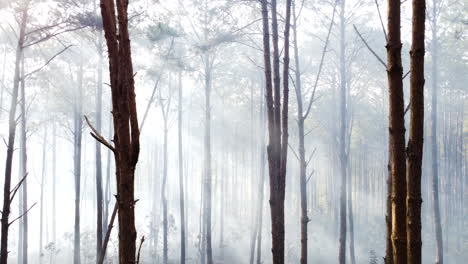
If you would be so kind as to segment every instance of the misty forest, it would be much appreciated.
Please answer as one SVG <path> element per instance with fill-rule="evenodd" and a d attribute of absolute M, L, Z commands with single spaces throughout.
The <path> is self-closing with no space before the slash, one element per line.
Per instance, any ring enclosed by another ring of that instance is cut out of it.
<path fill-rule="evenodd" d="M 468 0 L 0 0 L 0 170 L 2 174 L 0 264 L 14 263 L 21 264 L 175 264 L 290 264 L 294 263 L 383 264 L 468 264 Z"/>

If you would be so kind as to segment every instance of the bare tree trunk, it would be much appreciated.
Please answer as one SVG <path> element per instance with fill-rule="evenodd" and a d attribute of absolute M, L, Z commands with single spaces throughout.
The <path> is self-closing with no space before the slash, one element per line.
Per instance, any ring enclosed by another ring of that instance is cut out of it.
<path fill-rule="evenodd" d="M 284 40 L 283 89 L 283 97 L 281 99 L 279 51 L 279 44 L 277 14 L 277 5 L 276 0 L 271 1 L 272 19 L 273 61 L 274 79 L 273 83 L 271 74 L 272 68 L 270 58 L 269 28 L 268 5 L 267 1 L 261 0 L 263 28 L 263 39 L 265 70 L 267 106 L 268 112 L 268 127 L 269 135 L 268 156 L 270 183 L 270 202 L 272 233 L 272 246 L 273 264 L 283 264 L 285 255 L 284 248 L 285 239 L 284 210 L 287 159 L 288 139 L 288 115 L 289 93 L 289 38 L 291 14 L 291 0 L 287 0 L 286 5 Z M 281 103 L 284 105 L 281 110 Z"/>
<path fill-rule="evenodd" d="M 14 75 L 11 102 L 9 116 L 9 123 L 7 151 L 6 159 L 5 172 L 4 185 L 3 202 L 1 222 L 1 234 L 0 257 L 0 263 L 7 264 L 8 254 L 8 235 L 10 223 L 9 222 L 9 216 L 11 208 L 11 180 L 14 146 L 16 130 L 16 113 L 20 76 L 20 63 L 23 57 L 23 46 L 25 37 L 25 33 L 28 16 L 29 1 L 25 1 L 21 14 L 20 27 L 20 31 L 18 35 L 18 43 L 16 49 L 16 54 Z"/>
<path fill-rule="evenodd" d="M 348 210 L 349 230 L 349 238 L 350 236 L 349 244 L 350 262 L 351 264 L 355 264 L 356 262 L 355 254 L 354 237 L 354 223 L 353 202 L 352 191 L 353 185 L 352 180 L 352 176 L 350 164 L 348 166 L 348 180 L 349 178 L 347 196 L 348 196 L 347 201 Z M 348 160 L 350 160 L 349 156 L 348 155 Z"/>
<path fill-rule="evenodd" d="M 207 264 L 213 264 L 212 243 L 212 239 L 211 230 L 212 226 L 211 222 L 212 208 L 212 183 L 211 160 L 211 87 L 211 78 L 212 70 L 211 66 L 212 61 L 210 58 L 209 54 L 205 54 L 204 58 L 205 70 L 205 130 L 204 141 L 205 157 L 204 172 L 205 176 L 204 183 L 204 217 L 206 246 L 206 250 Z"/>
<path fill-rule="evenodd" d="M 42 261 L 44 256 L 43 251 L 43 226 L 44 202 L 44 195 L 45 181 L 47 169 L 46 167 L 47 146 L 47 140 L 48 132 L 47 125 L 45 128 L 43 140 L 42 164 L 41 190 L 40 193 L 40 219 L 39 246 L 39 263 L 40 263 L 44 262 Z"/>
<path fill-rule="evenodd" d="M 25 83 L 24 54 L 21 63 L 21 71 L 22 73 L 20 90 L 21 88 L 21 97 L 20 101 L 21 115 L 20 147 L 20 173 L 21 177 L 28 174 L 27 167 L 27 156 L 26 117 L 26 106 Z M 28 209 L 28 197 L 27 178 L 25 178 L 21 186 L 22 190 L 22 209 L 21 213 L 22 217 L 22 227 L 23 231 L 22 244 L 22 263 L 27 264 L 28 262 L 28 214 L 26 213 Z"/>
<path fill-rule="evenodd" d="M 385 215 L 386 223 L 386 254 L 384 260 L 385 264 L 393 264 L 393 249 L 391 236 L 392 232 L 392 203 L 391 199 L 392 189 L 392 163 L 391 156 L 392 158 L 390 143 L 390 138 L 388 141 L 389 150 L 388 148 L 388 153 L 387 176 L 387 186 L 386 209 L 386 217 Z"/>
<path fill-rule="evenodd" d="M 97 204 L 96 211 L 97 209 L 96 230 L 96 260 L 98 261 L 99 257 L 101 253 L 103 237 L 103 199 L 102 176 L 101 144 L 100 142 L 96 141 L 95 165 L 96 167 L 96 199 Z M 103 50 L 102 52 L 103 41 L 102 30 L 98 30 L 98 35 L 98 69 L 97 87 L 96 96 L 96 130 L 100 133 L 102 133 L 102 83 L 103 69 L 102 71 L 103 63 Z"/>
<path fill-rule="evenodd" d="M 180 246 L 181 253 L 180 258 L 180 264 L 185 264 L 186 254 L 186 247 L 185 243 L 186 239 L 185 228 L 186 225 L 185 220 L 185 207 L 184 203 L 185 199 L 184 188 L 183 153 L 182 130 L 182 121 L 183 115 L 182 108 L 183 102 L 182 79 L 182 73 L 183 72 L 179 71 L 178 76 L 178 83 L 179 87 L 178 92 L 178 151 L 179 173 L 179 194 L 180 216 L 180 227 L 181 229 Z"/>
<path fill-rule="evenodd" d="M 422 202 L 421 191 L 422 162 L 423 156 L 424 111 L 424 85 L 425 81 L 424 77 L 425 35 L 425 15 L 426 9 L 425 0 L 413 0 L 412 7 L 413 12 L 412 27 L 412 38 L 410 75 L 410 120 L 409 139 L 407 149 L 407 173 L 406 177 L 407 181 L 407 210 L 406 219 L 408 260 L 408 264 L 422 264 L 421 248 L 422 246 L 421 233 L 421 206 Z"/>
<path fill-rule="evenodd" d="M 340 264 L 346 264 L 346 237 L 347 231 L 346 214 L 347 216 L 346 207 L 346 200 L 347 162 L 346 144 L 347 118 L 346 114 L 347 102 L 346 98 L 347 92 L 346 93 L 347 85 L 345 47 L 345 0 L 340 1 L 340 122 L 339 145 L 340 173 L 341 171 L 340 200 L 340 217 L 339 250 L 339 254 L 338 256 Z"/>
<path fill-rule="evenodd" d="M 56 150 L 57 146 L 56 141 L 57 137 L 56 124 L 54 121 L 53 125 L 53 129 L 52 156 L 52 243 L 53 241 L 55 247 L 57 246 L 56 237 L 56 171 L 57 165 L 56 167 L 57 152 Z M 51 258 L 52 259 L 52 263 L 55 263 L 55 257 L 56 251 L 53 251 Z"/>
<path fill-rule="evenodd" d="M 435 260 L 436 264 L 443 264 L 443 242 L 441 222 L 439 199 L 439 187 L 438 164 L 439 155 L 438 154 L 437 129 L 438 107 L 438 45 L 437 20 L 438 12 L 437 7 L 438 1 L 433 0 L 432 5 L 432 51 L 431 49 L 432 57 L 432 87 L 431 126 L 431 132 L 432 172 L 432 179 L 433 209 L 436 240 L 436 258 Z"/>
<path fill-rule="evenodd" d="M 113 146 L 116 168 L 117 193 L 119 228 L 119 264 L 131 264 L 135 263 L 136 257 L 136 241 L 135 214 L 134 181 L 135 170 L 138 160 L 140 149 L 139 135 L 140 135 L 137 118 L 131 49 L 128 28 L 128 0 L 117 1 L 115 6 L 114 0 L 101 0 L 101 12 L 106 41 L 108 49 L 112 102 L 112 110 L 114 125 L 114 140 L 115 148 Z"/>
<path fill-rule="evenodd" d="M 298 144 L 299 166 L 300 170 L 299 179 L 301 216 L 300 220 L 301 230 L 301 251 L 300 264 L 307 264 L 308 240 L 307 226 L 310 220 L 307 214 L 307 181 L 306 177 L 307 170 L 307 166 L 305 154 L 305 133 L 304 122 L 305 120 L 303 108 L 303 99 L 301 77 L 298 47 L 297 30 L 297 26 L 298 18 L 296 14 L 296 9 L 295 2 L 294 0 L 292 10 L 293 14 L 294 24 L 292 27 L 293 31 L 293 43 L 294 49 L 296 94 L 297 101 L 298 127 Z"/>
<path fill-rule="evenodd" d="M 405 134 L 404 111 L 403 85 L 402 80 L 403 72 L 401 60 L 401 50 L 402 46 L 401 42 L 400 21 L 400 1 L 394 0 L 388 1 L 388 32 L 387 55 L 387 70 L 389 93 L 389 129 L 391 161 L 392 183 L 392 234 L 393 260 L 395 264 L 407 264 L 406 234 L 406 181 Z"/>
<path fill-rule="evenodd" d="M 81 174 L 81 163 L 82 141 L 82 125 L 83 121 L 82 114 L 82 107 L 83 63 L 84 62 L 80 61 L 78 72 L 78 84 L 77 89 L 74 100 L 74 126 L 73 130 L 74 138 L 74 166 L 75 188 L 75 207 L 74 230 L 74 253 L 73 258 L 74 264 L 81 264 L 80 249 L 80 214 Z"/>
<path fill-rule="evenodd" d="M 256 264 L 262 264 L 262 259 L 261 255 L 262 251 L 262 233 L 263 211 L 264 192 L 265 180 L 265 160 L 266 150 L 265 137 L 266 133 L 265 129 L 266 121 L 265 115 L 266 105 L 263 99 L 264 97 L 264 91 L 263 88 L 261 93 L 262 99 L 260 105 L 260 123 L 261 121 L 260 128 L 259 138 L 260 146 L 260 175 L 259 190 L 258 190 L 260 197 L 259 197 L 257 213 L 258 214 L 257 219 L 257 228 L 258 232 L 257 243 L 257 257 Z"/>
<path fill-rule="evenodd" d="M 166 192 L 167 178 L 167 138 L 168 130 L 166 117 L 164 121 L 164 131 L 163 154 L 163 172 L 161 192 L 162 196 L 161 195 L 162 200 L 163 212 L 163 264 L 167 264 L 168 262 L 168 235 L 167 202 Z"/>

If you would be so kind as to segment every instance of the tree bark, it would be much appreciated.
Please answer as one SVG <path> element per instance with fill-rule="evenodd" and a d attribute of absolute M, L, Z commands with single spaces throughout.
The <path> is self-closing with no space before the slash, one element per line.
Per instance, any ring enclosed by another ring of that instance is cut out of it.
<path fill-rule="evenodd" d="M 24 44 L 26 27 L 28 20 L 28 15 L 29 1 L 26 1 L 22 7 L 20 25 L 20 31 L 18 35 L 18 41 L 16 49 L 16 54 L 14 75 L 11 102 L 9 115 L 8 132 L 8 139 L 6 160 L 5 171 L 4 184 L 3 203 L 1 221 L 1 233 L 0 256 L 0 263 L 7 264 L 8 254 L 8 235 L 10 223 L 9 222 L 9 218 L 11 207 L 11 198 L 10 196 L 12 167 L 16 129 L 16 110 L 17 106 L 20 77 L 20 63 L 23 57 Z"/>
<path fill-rule="evenodd" d="M 139 131 L 136 108 L 133 66 L 132 67 L 131 49 L 128 28 L 128 0 L 121 0 L 117 1 L 116 6 L 113 0 L 101 0 L 101 12 L 109 58 L 109 66 L 112 100 L 112 111 L 114 127 L 114 141 L 115 147 L 113 148 L 116 167 L 117 197 L 118 207 L 119 233 L 119 264 L 131 264 L 135 263 L 136 257 L 136 242 L 135 213 L 134 184 L 135 169 L 137 164 L 140 150 Z"/>
<path fill-rule="evenodd" d="M 388 30 L 387 57 L 387 70 L 389 93 L 389 131 L 391 155 L 392 187 L 392 193 L 391 197 L 392 203 L 392 234 L 393 260 L 395 264 L 407 264 L 406 232 L 406 172 L 405 143 L 404 103 L 402 78 L 403 74 L 401 59 L 401 50 L 402 46 L 401 42 L 400 21 L 400 0 L 390 0 L 388 3 Z"/>
<path fill-rule="evenodd" d="M 413 0 L 412 15 L 412 38 L 410 74 L 410 120 L 409 139 L 407 149 L 407 209 L 406 220 L 408 256 L 408 264 L 421 264 L 422 260 L 421 255 L 422 240 L 421 239 L 421 206 L 422 202 L 421 191 L 422 162 L 423 156 L 424 111 L 424 85 L 425 81 L 424 77 L 425 35 L 425 0 Z"/>

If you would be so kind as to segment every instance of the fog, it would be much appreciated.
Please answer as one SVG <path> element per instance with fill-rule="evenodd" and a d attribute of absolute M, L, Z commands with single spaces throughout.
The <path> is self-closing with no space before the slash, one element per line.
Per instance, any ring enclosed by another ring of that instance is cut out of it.
<path fill-rule="evenodd" d="M 1 0 L 0 5 L 0 133 L 4 143 L 0 151 L 2 226 L 6 256 L 0 263 L 98 263 L 101 254 L 105 263 L 279 263 L 301 263 L 301 227 L 306 226 L 306 263 L 342 263 L 340 249 L 344 249 L 346 263 L 384 263 L 388 238 L 386 216 L 397 222 L 400 217 L 387 210 L 387 201 L 397 203 L 397 198 L 408 199 L 405 193 L 390 200 L 388 183 L 392 137 L 389 121 L 392 97 L 389 93 L 392 60 L 388 56 L 388 2 L 380 0 L 284 0 L 279 1 L 235 0 L 132 0 L 128 7 L 128 25 L 133 71 L 129 73 L 124 44 L 117 33 L 120 69 L 113 80 L 109 66 L 111 38 L 101 17 L 101 9 L 108 3 L 120 2 L 114 8 L 120 12 L 126 0 Z M 468 99 L 468 0 L 427 0 L 424 39 L 423 125 L 424 141 L 420 176 L 422 263 L 466 263 L 468 259 Z M 127 211 L 118 208 L 113 226 L 111 220 L 116 200 L 124 196 L 118 190 L 119 172 L 114 155 L 123 149 L 115 131 L 131 125 L 131 148 L 115 156 L 136 155 L 133 208 L 136 233 L 133 254 L 139 258 L 132 262 L 119 260 L 119 246 L 125 238 L 118 223 Z M 409 149 L 415 106 L 410 103 L 412 26 L 412 1 L 401 1 L 401 53 L 405 136 L 405 149 Z M 271 132 L 268 87 L 284 100 L 284 89 L 289 91 L 288 112 L 276 121 L 281 154 L 276 164 Z M 273 212 L 282 186 L 284 190 L 284 262 L 275 262 L 272 257 L 276 218 Z M 126 100 L 116 99 L 115 92 L 130 86 L 127 77 L 134 80 L 137 126 L 133 128 L 132 91 L 124 90 Z M 129 108 L 130 121 L 114 127 L 118 110 L 116 103 Z M 285 169 L 284 185 L 276 183 L 274 168 Z M 276 4 L 278 26 L 276 43 L 273 8 Z M 139 133 L 139 153 L 133 149 L 137 129 Z M 268 16 L 262 16 L 262 2 L 267 2 Z M 117 32 L 125 34 L 118 14 Z M 290 31 L 287 43 L 284 33 L 288 22 Z M 288 3 L 292 3 L 289 21 L 287 10 Z M 265 51 L 265 35 L 271 51 Z M 265 33 L 265 18 L 271 32 Z M 5 204 L 11 212 L 4 214 Z"/>

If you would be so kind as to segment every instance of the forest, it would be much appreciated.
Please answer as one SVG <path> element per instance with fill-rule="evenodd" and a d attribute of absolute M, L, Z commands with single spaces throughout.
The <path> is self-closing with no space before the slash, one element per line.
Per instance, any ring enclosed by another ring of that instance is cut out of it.
<path fill-rule="evenodd" d="M 0 135 L 3 141 L 0 150 L 1 221 L 0 264 L 112 264 L 290 264 L 294 263 L 383 264 L 463 264 L 468 262 L 468 0 L 0 0 Z"/>

